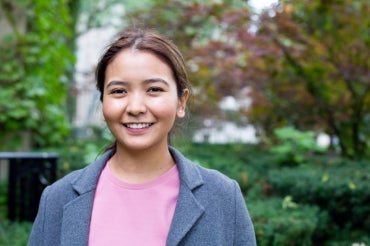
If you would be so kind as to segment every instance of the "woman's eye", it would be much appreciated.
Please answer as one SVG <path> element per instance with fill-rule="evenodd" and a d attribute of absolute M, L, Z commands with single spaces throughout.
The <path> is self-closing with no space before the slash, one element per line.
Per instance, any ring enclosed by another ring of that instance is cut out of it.
<path fill-rule="evenodd" d="M 162 88 L 158 87 L 152 87 L 148 89 L 148 92 L 153 93 L 159 92 L 163 92 L 164 90 Z"/>
<path fill-rule="evenodd" d="M 121 94 L 125 93 L 125 90 L 123 89 L 115 89 L 111 91 L 111 94 Z"/>

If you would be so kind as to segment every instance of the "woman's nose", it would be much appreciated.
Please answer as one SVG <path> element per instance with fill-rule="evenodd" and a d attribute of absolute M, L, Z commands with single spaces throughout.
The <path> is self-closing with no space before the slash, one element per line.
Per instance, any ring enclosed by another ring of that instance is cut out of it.
<path fill-rule="evenodd" d="M 127 108 L 127 113 L 134 116 L 142 114 L 146 112 L 146 107 L 145 103 L 144 96 L 138 93 L 136 93 L 130 95 Z"/>

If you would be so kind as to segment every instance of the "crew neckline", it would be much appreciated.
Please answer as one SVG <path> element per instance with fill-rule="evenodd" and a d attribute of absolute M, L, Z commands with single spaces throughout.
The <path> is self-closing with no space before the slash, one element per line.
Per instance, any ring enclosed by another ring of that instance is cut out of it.
<path fill-rule="evenodd" d="M 157 186 L 162 184 L 172 179 L 172 177 L 176 176 L 176 173 L 178 173 L 178 169 L 176 164 L 164 173 L 158 177 L 152 180 L 146 182 L 140 183 L 131 183 L 123 181 L 116 177 L 114 173 L 113 173 L 109 164 L 109 159 L 103 170 L 102 175 L 105 175 L 109 180 L 111 182 L 116 186 L 124 189 L 135 190 L 141 190 L 150 189 Z"/>

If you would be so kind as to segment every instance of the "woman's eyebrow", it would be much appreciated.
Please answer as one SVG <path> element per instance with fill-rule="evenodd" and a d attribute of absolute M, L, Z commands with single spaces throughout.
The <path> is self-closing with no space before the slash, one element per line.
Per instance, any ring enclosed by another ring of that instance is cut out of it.
<path fill-rule="evenodd" d="M 117 85 L 126 86 L 128 85 L 128 82 L 117 80 L 113 80 L 109 82 L 108 83 L 106 86 L 106 88 L 110 88 L 109 87 Z"/>
<path fill-rule="evenodd" d="M 144 85 L 145 84 L 162 83 L 166 85 L 167 86 L 169 86 L 169 84 L 166 80 L 159 78 L 151 78 L 143 81 Z M 108 82 L 106 86 L 106 88 L 107 88 L 118 85 L 121 86 L 129 86 L 129 82 L 118 80 L 113 80 L 109 82 Z"/>
<path fill-rule="evenodd" d="M 162 83 L 166 85 L 167 86 L 169 86 L 169 84 L 166 80 L 159 78 L 150 78 L 152 79 L 147 79 L 143 81 L 145 84 L 160 83 Z"/>

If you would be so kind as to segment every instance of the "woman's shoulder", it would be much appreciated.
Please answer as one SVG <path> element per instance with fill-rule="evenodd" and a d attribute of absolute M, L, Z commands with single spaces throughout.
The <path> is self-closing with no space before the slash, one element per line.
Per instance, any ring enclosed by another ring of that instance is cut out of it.
<path fill-rule="evenodd" d="M 56 191 L 56 194 L 61 194 L 57 191 L 64 192 L 68 192 L 68 190 L 72 190 L 81 187 L 89 189 L 95 186 L 99 176 L 108 159 L 109 159 L 110 153 L 106 152 L 95 161 L 80 169 L 72 171 L 49 186 L 48 187 L 49 191 L 50 190 Z"/>
<path fill-rule="evenodd" d="M 60 178 L 49 186 L 50 188 L 54 189 L 58 189 L 62 188 L 63 189 L 70 185 L 76 179 L 84 172 L 84 170 L 88 168 L 88 166 L 87 166 L 80 169 L 74 170 L 70 172 L 64 176 Z"/>
<path fill-rule="evenodd" d="M 229 177 L 223 173 L 217 170 L 205 167 L 200 164 L 198 164 L 194 163 L 194 164 L 198 169 L 202 176 L 204 180 L 204 184 L 208 187 L 212 187 L 212 189 L 217 191 L 218 192 L 223 192 L 230 193 L 231 190 L 235 189 L 236 184 L 237 185 L 236 181 Z"/>
<path fill-rule="evenodd" d="M 194 183 L 201 183 L 207 187 L 214 187 L 214 189 L 218 189 L 220 191 L 224 190 L 228 192 L 235 187 L 237 181 L 235 181 L 218 170 L 207 168 L 189 159 L 183 155 L 177 149 L 172 149 L 172 153 L 179 167 L 181 177 L 187 181 L 185 182 Z"/>
<path fill-rule="evenodd" d="M 73 171 L 46 187 L 44 191 L 43 190 L 43 195 L 47 200 L 62 201 L 67 201 L 74 198 L 76 195 L 73 186 L 74 181 L 77 180 L 88 167 L 87 165 L 86 167 Z"/>

